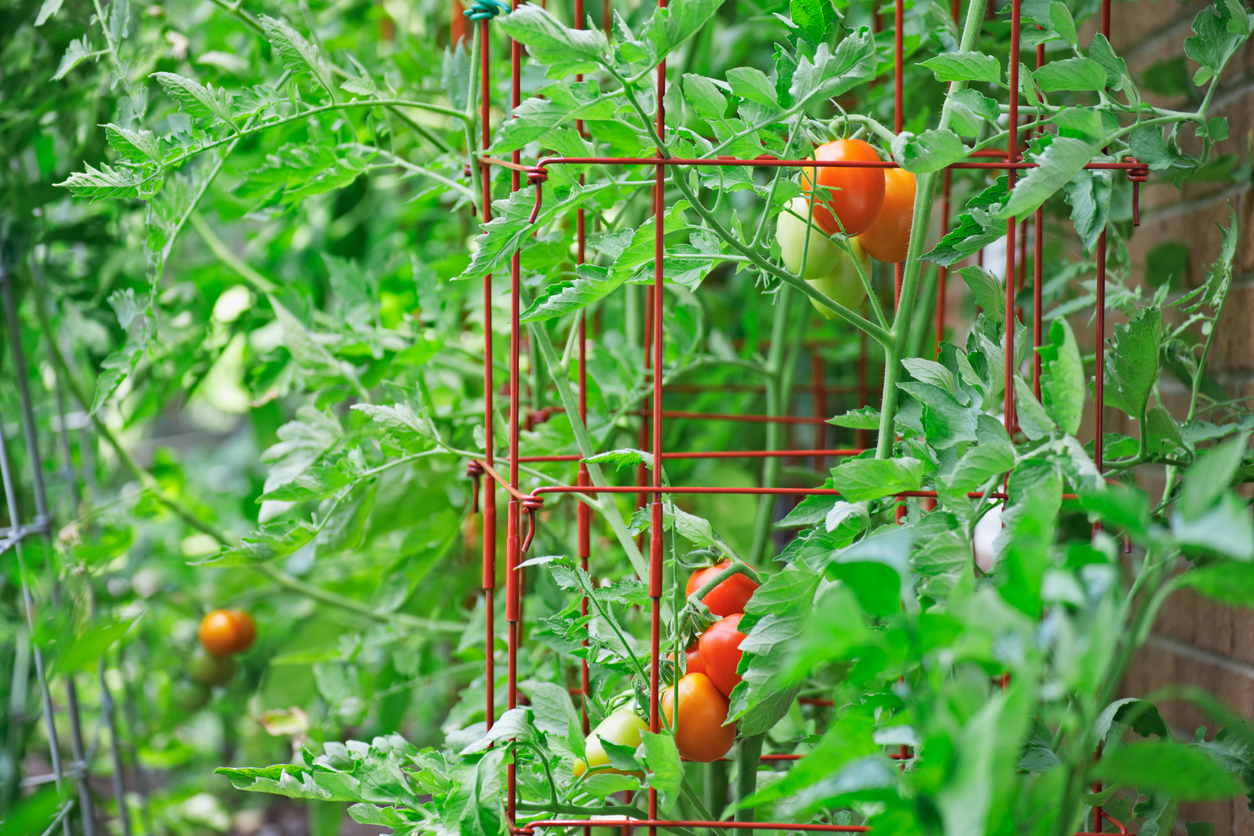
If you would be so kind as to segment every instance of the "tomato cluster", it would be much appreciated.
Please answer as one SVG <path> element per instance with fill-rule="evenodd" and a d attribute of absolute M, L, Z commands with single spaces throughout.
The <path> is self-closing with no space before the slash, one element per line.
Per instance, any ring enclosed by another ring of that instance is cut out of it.
<path fill-rule="evenodd" d="M 184 711 L 194 711 L 204 706 L 211 696 L 211 687 L 228 685 L 238 672 L 238 664 L 232 656 L 246 651 L 256 638 L 256 624 L 248 613 L 238 610 L 219 609 L 209 613 L 201 621 L 198 632 L 199 646 L 193 652 L 187 666 L 188 679 L 177 682 L 172 689 L 172 696 L 176 705 Z"/>
<path fill-rule="evenodd" d="M 856 260 L 861 263 L 861 274 L 869 275 L 870 257 L 887 264 L 905 261 L 912 224 L 916 186 L 914 174 L 898 168 L 831 167 L 801 170 L 803 196 L 792 199 L 778 216 L 777 235 L 784 266 L 848 310 L 860 305 L 866 293 Z M 879 162 L 879 156 L 869 143 L 853 139 L 829 142 L 814 150 L 815 160 L 856 163 Z M 835 317 L 837 312 L 811 299 L 816 309 L 828 319 Z M 831 235 L 846 235 L 846 248 L 832 242 Z M 816 187 L 827 190 L 816 195 Z"/>

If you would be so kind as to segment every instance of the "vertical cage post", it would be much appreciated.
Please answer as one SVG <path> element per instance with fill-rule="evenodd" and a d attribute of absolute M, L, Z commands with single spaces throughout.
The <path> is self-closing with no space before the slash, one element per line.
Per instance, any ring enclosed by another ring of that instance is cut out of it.
<path fill-rule="evenodd" d="M 496 479 L 483 479 L 482 516 L 482 586 L 485 604 L 485 629 L 486 725 L 489 730 L 494 723 L 495 703 L 495 632 L 496 544 Z M 484 426 L 485 462 L 490 467 L 494 466 L 494 435 L 493 298 L 491 273 L 483 277 L 484 331 Z M 480 114 L 482 151 L 490 147 L 490 40 L 489 17 L 480 20 Z M 482 203 L 481 212 L 484 225 L 491 220 L 491 165 L 481 160 Z"/>

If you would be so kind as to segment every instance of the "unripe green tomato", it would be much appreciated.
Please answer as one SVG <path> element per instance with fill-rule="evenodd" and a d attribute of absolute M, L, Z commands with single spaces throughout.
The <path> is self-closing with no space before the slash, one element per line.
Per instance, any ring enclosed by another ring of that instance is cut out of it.
<path fill-rule="evenodd" d="M 180 680 L 171 687 L 171 697 L 175 705 L 184 712 L 191 713 L 203 707 L 210 699 L 211 693 L 208 687 L 197 682 L 186 680 Z"/>
<path fill-rule="evenodd" d="M 213 656 L 198 647 L 193 653 L 188 663 L 187 672 L 193 681 L 207 687 L 216 686 L 225 686 L 233 679 L 238 669 L 238 664 L 233 658 L 226 656 Z"/>
<path fill-rule="evenodd" d="M 595 727 L 585 742 L 585 759 L 576 759 L 574 765 L 574 774 L 579 777 L 592 767 L 609 765 L 609 757 L 602 744 L 602 739 L 618 745 L 627 746 L 634 749 L 641 743 L 641 732 L 648 729 L 648 725 L 631 708 L 623 707 L 614 711 Z M 602 770 L 621 774 L 620 770 Z"/>
<path fill-rule="evenodd" d="M 841 251 L 815 222 L 810 228 L 804 219 L 811 216 L 808 201 L 803 197 L 798 197 L 789 202 L 785 210 L 778 215 L 777 236 L 783 262 L 790 272 L 800 275 L 803 253 L 808 251 L 803 278 L 809 280 L 821 277 L 835 269 Z M 807 229 L 809 229 L 809 239 L 807 247 Z"/>
<path fill-rule="evenodd" d="M 810 285 L 851 311 L 860 305 L 866 294 L 865 287 L 852 257 L 846 252 L 838 250 L 838 259 L 834 269 L 822 277 L 807 281 Z M 870 257 L 862 250 L 856 239 L 849 239 L 848 243 L 851 251 L 857 255 L 865 274 L 870 278 L 871 262 Z M 815 309 L 827 319 L 834 319 L 837 315 L 835 311 L 812 298 L 811 302 Z"/>

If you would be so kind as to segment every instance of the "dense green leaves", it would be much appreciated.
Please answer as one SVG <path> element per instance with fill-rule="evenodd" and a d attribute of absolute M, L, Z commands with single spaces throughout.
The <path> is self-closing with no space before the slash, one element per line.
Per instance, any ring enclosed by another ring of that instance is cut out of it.
<path fill-rule="evenodd" d="M 1093 778 L 1144 791 L 1160 790 L 1181 801 L 1199 801 L 1224 798 L 1245 793 L 1242 785 L 1223 767 L 1196 749 L 1171 742 L 1153 742 L 1134 745 L 1104 755 L 1091 772 Z"/>

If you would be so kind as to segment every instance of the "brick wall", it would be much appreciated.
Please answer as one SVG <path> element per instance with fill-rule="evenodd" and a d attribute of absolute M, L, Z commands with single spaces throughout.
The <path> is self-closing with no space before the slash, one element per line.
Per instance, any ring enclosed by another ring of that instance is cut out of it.
<path fill-rule="evenodd" d="M 1254 718 L 1254 611 L 1223 607 L 1184 591 L 1169 600 L 1155 624 L 1150 641 L 1137 658 L 1123 686 L 1124 696 L 1143 696 L 1155 688 L 1172 682 L 1207 687 L 1238 712 Z M 1229 204 L 1236 209 L 1241 228 L 1238 258 L 1241 277 L 1254 269 L 1254 205 L 1246 186 L 1227 181 L 1187 183 L 1182 192 L 1169 182 L 1156 183 L 1153 175 L 1143 191 L 1142 225 L 1130 243 L 1135 278 L 1143 276 L 1146 253 L 1165 240 L 1181 241 L 1191 248 L 1186 284 L 1193 287 L 1205 278 L 1206 269 L 1219 252 L 1220 236 L 1215 224 L 1228 221 Z M 1113 5 L 1112 46 L 1126 59 L 1135 80 L 1159 61 L 1180 54 L 1195 14 L 1209 4 L 1181 4 L 1172 0 L 1140 0 Z M 1237 280 L 1215 339 L 1210 370 L 1235 396 L 1254 392 L 1254 283 Z M 1254 48 L 1247 47 L 1227 69 L 1212 105 L 1212 114 L 1229 118 L 1229 138 L 1215 150 L 1247 158 L 1254 135 Z M 1218 836 L 1254 834 L 1254 817 L 1243 798 L 1230 802 L 1182 807 L 1176 831 L 1182 834 L 1184 820 L 1213 820 Z M 1208 725 L 1213 735 L 1215 724 L 1184 703 L 1168 703 L 1161 706 L 1164 717 L 1178 734 L 1190 739 L 1199 725 Z M 1180 417 L 1187 406 L 1187 392 L 1172 378 L 1163 378 L 1164 404 Z M 1155 104 L 1182 109 L 1195 107 L 1186 96 L 1154 96 L 1146 92 L 1146 98 Z M 1144 487 L 1155 497 L 1162 495 L 1162 473 L 1145 474 Z M 1187 62 L 1189 76 L 1196 67 Z"/>

